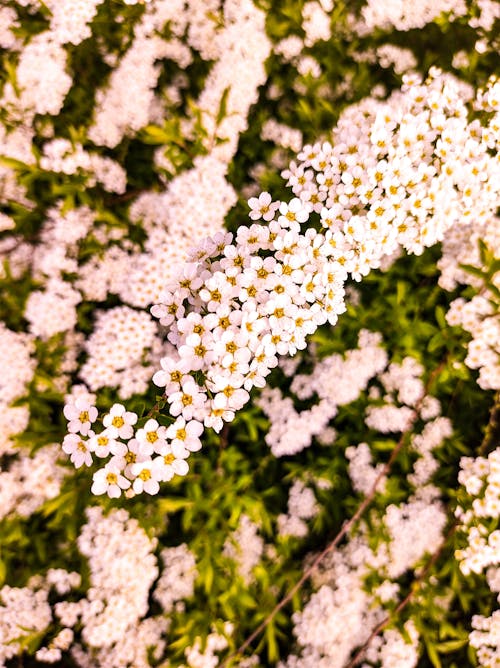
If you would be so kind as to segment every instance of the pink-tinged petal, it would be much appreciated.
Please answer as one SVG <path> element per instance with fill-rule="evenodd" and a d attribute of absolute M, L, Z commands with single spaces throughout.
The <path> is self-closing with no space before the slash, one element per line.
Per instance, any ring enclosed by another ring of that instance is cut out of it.
<path fill-rule="evenodd" d="M 117 481 L 119 486 L 123 489 L 127 489 L 129 488 L 131 484 L 129 480 L 128 480 L 123 476 L 122 475 L 118 475 L 118 479 Z"/>
<path fill-rule="evenodd" d="M 187 474 L 189 470 L 189 466 L 187 462 L 183 459 L 177 460 L 177 459 L 172 463 L 172 467 L 176 474 L 181 475 L 185 475 Z"/>
<path fill-rule="evenodd" d="M 100 495 L 105 493 L 107 489 L 107 483 L 103 477 L 96 478 L 97 474 L 95 474 L 93 483 L 91 488 L 91 492 L 96 495 Z"/>
<path fill-rule="evenodd" d="M 108 489 L 108 496 L 111 498 L 118 498 L 121 496 L 121 492 L 120 488 L 116 485 L 111 485 Z"/>
<path fill-rule="evenodd" d="M 154 495 L 158 493 L 160 488 L 160 486 L 157 480 L 151 479 L 144 484 L 144 491 L 150 495 Z"/>
<path fill-rule="evenodd" d="M 177 458 L 184 459 L 188 457 L 189 455 L 189 451 L 185 448 L 184 444 L 178 441 L 173 441 L 171 446 L 172 450 L 172 454 Z"/>
<path fill-rule="evenodd" d="M 190 437 L 198 437 L 202 434 L 204 429 L 202 424 L 195 420 L 188 422 L 185 428 Z"/>

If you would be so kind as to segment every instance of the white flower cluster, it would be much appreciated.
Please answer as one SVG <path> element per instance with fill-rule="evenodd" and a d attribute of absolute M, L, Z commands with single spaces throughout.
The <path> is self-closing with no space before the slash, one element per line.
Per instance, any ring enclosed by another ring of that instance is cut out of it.
<path fill-rule="evenodd" d="M 91 396 L 77 395 L 69 398 L 64 410 L 68 423 L 69 432 L 64 439 L 62 447 L 77 468 L 83 465 L 90 466 L 93 461 L 93 455 L 99 458 L 111 457 L 105 466 L 97 471 L 93 477 L 92 493 L 99 495 L 106 493 L 113 499 L 121 496 L 122 491 L 131 488 L 129 495 L 142 493 L 155 494 L 159 491 L 159 481 L 169 481 L 174 475 L 185 475 L 189 469 L 187 464 L 188 448 L 195 450 L 202 448 L 199 439 L 203 426 L 193 420 L 188 424 L 182 419 L 167 429 L 154 419 L 147 420 L 144 426 L 134 431 L 138 416 L 120 404 L 114 404 L 109 413 L 103 417 L 104 429 L 96 434 L 91 428 L 97 417 L 97 409 L 91 403 Z"/>
<path fill-rule="evenodd" d="M 387 563 L 387 573 L 392 580 L 399 577 L 422 557 L 426 553 L 432 553 L 441 543 L 443 530 L 447 522 L 447 516 L 443 505 L 439 500 L 426 498 L 425 492 L 434 490 L 426 490 L 421 488 L 405 503 L 398 506 L 392 504 L 387 508 L 384 523 L 390 535 L 390 540 Z M 415 531 L 415 527 L 421 527 L 420 531 Z"/>
<path fill-rule="evenodd" d="M 163 610 L 167 614 L 174 610 L 181 610 L 183 606 L 182 600 L 192 597 L 194 592 L 194 583 L 198 574 L 197 572 L 195 558 L 185 543 L 183 543 L 175 547 L 166 548 L 161 551 L 161 556 L 164 566 L 160 577 L 156 583 L 153 594 L 154 599 L 160 604 Z"/>
<path fill-rule="evenodd" d="M 179 668 L 217 668 L 220 664 L 220 658 L 215 654 L 220 652 L 228 647 L 228 638 L 233 634 L 233 625 L 230 621 L 224 623 L 223 633 L 214 631 L 207 636 L 204 650 L 202 647 L 201 639 L 198 637 L 192 647 L 186 648 L 185 653 L 187 662 L 187 666 L 182 666 Z"/>
<path fill-rule="evenodd" d="M 391 44 L 384 44 L 376 49 L 376 58 L 379 65 L 384 68 L 393 67 L 395 72 L 398 74 L 403 74 L 415 70 L 417 66 L 417 62 L 413 52 L 409 49 L 402 48 Z"/>
<path fill-rule="evenodd" d="M 447 322 L 451 325 L 459 325 L 472 334 L 472 339 L 469 343 L 465 364 L 473 369 L 479 369 L 478 385 L 484 390 L 493 389 L 500 390 L 500 315 L 494 302 L 482 295 L 477 295 L 467 302 L 461 298 L 453 301 L 446 316 Z"/>
<path fill-rule="evenodd" d="M 5 585 L 0 590 L 0 665 L 4 666 L 6 661 L 22 652 L 20 640 L 31 633 L 43 632 L 51 622 L 52 618 L 51 608 L 48 602 L 48 590 L 44 588 L 33 588 L 29 586 L 22 588 L 15 588 Z"/>
<path fill-rule="evenodd" d="M 0 135 L 1 155 L 6 158 L 10 158 L 21 161 L 29 165 L 35 163 L 35 158 L 32 152 L 32 141 L 34 133 L 30 127 L 22 126 L 9 131 L 0 123 Z M 0 194 L 4 200 L 12 200 L 30 208 L 31 204 L 26 197 L 26 188 L 20 183 L 15 170 L 5 164 L 0 164 Z M 2 247 L 2 254 L 6 251 Z"/>
<path fill-rule="evenodd" d="M 462 572 L 466 575 L 472 572 L 479 573 L 491 566 L 498 566 L 500 562 L 500 529 L 491 530 L 491 519 L 499 520 L 500 514 L 500 449 L 498 448 L 485 457 L 479 457 L 475 459 L 468 457 L 461 458 L 461 468 L 458 478 L 460 484 L 464 486 L 466 491 L 470 498 L 470 503 L 468 507 L 457 506 L 456 515 L 460 523 L 460 529 L 465 535 L 468 545 L 463 549 L 456 551 L 455 556 L 459 561 Z"/>
<path fill-rule="evenodd" d="M 333 8 L 333 0 L 322 0 L 318 2 L 315 0 L 304 4 L 302 11 L 303 22 L 302 26 L 305 33 L 304 43 L 306 47 L 310 47 L 320 40 L 328 41 L 331 37 L 331 17 L 330 13 Z"/>
<path fill-rule="evenodd" d="M 86 510 L 88 523 L 84 525 L 78 540 L 78 547 L 81 553 L 89 559 L 91 589 L 88 593 L 88 599 L 82 599 L 79 603 L 83 624 L 82 637 L 89 646 L 107 648 L 120 641 L 128 629 L 133 628 L 139 619 L 145 615 L 148 609 L 148 601 L 149 589 L 158 575 L 158 568 L 153 553 L 156 543 L 148 538 L 135 519 L 131 519 L 125 510 L 114 511 L 105 517 L 99 507 L 91 507 Z"/>
<path fill-rule="evenodd" d="M 274 118 L 270 118 L 263 124 L 261 132 L 261 139 L 271 141 L 284 148 L 288 148 L 295 152 L 299 152 L 303 145 L 303 140 L 301 131 L 277 122 Z"/>
<path fill-rule="evenodd" d="M 410 620 L 404 624 L 405 635 L 410 638 L 410 642 L 396 629 L 386 629 L 381 636 L 374 638 L 368 649 L 366 656 L 367 660 L 374 664 L 380 661 L 380 668 L 416 668 L 419 658 L 419 641 L 420 637 L 413 621 Z"/>
<path fill-rule="evenodd" d="M 72 77 L 66 72 L 67 54 L 50 30 L 34 35 L 21 52 L 16 70 L 16 88 L 8 81 L 3 88 L 1 101 L 2 107 L 9 108 L 14 115 L 23 117 L 26 124 L 30 122 L 36 114 L 49 114 L 56 115 L 61 111 L 66 96 L 72 85 Z"/>
<path fill-rule="evenodd" d="M 151 617 L 142 621 L 148 610 L 149 591 L 158 574 L 156 559 L 153 553 L 156 544 L 124 510 L 113 511 L 105 517 L 99 507 L 91 507 L 86 510 L 88 522 L 83 528 L 78 540 L 78 546 L 81 553 L 88 558 L 90 571 L 90 586 L 86 597 L 75 602 L 63 601 L 55 604 L 55 613 L 65 626 L 73 628 L 79 618 L 82 625 L 81 637 L 87 649 L 75 643 L 71 648 L 73 658 L 79 666 L 149 668 L 148 653 L 151 648 L 157 660 L 164 652 L 165 642 L 161 638 L 169 623 L 164 617 Z"/>
<path fill-rule="evenodd" d="M 33 576 L 24 588 L 13 588 L 6 585 L 0 591 L 0 664 L 5 667 L 5 661 L 14 657 L 23 655 L 25 641 L 35 637 L 39 634 L 43 636 L 52 620 L 52 611 L 49 601 L 49 594 L 53 588 L 59 596 L 66 594 L 72 589 L 79 586 L 81 582 L 81 576 L 75 572 L 70 573 L 62 569 L 49 569 L 45 577 L 41 576 Z M 41 646 L 36 653 L 36 659 L 46 663 L 54 663 L 62 659 L 62 652 L 68 649 L 73 641 L 74 635 L 73 630 L 69 628 L 63 628 L 53 637 L 48 646 Z"/>
<path fill-rule="evenodd" d="M 344 453 L 349 461 L 348 471 L 354 490 L 368 496 L 375 482 L 381 473 L 384 467 L 384 463 L 373 464 L 371 451 L 368 443 L 360 443 L 356 446 L 349 446 Z M 383 494 L 387 480 L 386 476 L 382 476 L 377 486 L 377 491 Z"/>
<path fill-rule="evenodd" d="M 315 517 L 319 511 L 319 507 L 314 493 L 312 489 L 304 484 L 301 480 L 295 480 L 289 491 L 288 506 L 288 513 L 278 515 L 278 532 L 280 536 L 292 536 L 301 538 L 307 535 L 308 531 L 308 526 L 306 521 Z"/>
<path fill-rule="evenodd" d="M 49 278 L 43 290 L 35 290 L 30 293 L 26 303 L 24 316 L 29 323 L 29 330 L 35 336 L 46 340 L 55 334 L 74 329 L 77 323 L 77 316 L 76 307 L 82 300 L 81 293 L 73 288 L 69 283 L 58 277 Z"/>
<path fill-rule="evenodd" d="M 15 459 L 0 470 L 0 519 L 14 514 L 24 517 L 28 517 L 46 501 L 57 496 L 60 492 L 63 479 L 68 470 L 57 464 L 57 460 L 60 456 L 60 447 L 57 443 L 38 449 L 32 457 L 19 450 Z"/>
<path fill-rule="evenodd" d="M 93 187 L 97 182 L 101 183 L 106 191 L 122 194 L 126 191 L 126 172 L 118 163 L 111 159 L 83 149 L 82 145 L 77 143 L 73 144 L 67 140 L 58 138 L 44 144 L 39 163 L 41 169 L 70 175 L 82 172 L 86 174 L 88 187 Z"/>
<path fill-rule="evenodd" d="M 369 564 L 375 559 L 373 553 L 360 536 L 351 538 L 345 546 L 327 556 L 313 577 L 313 583 L 317 589 L 301 611 L 293 614 L 294 631 L 300 650 L 300 655 L 290 655 L 285 663 L 280 663 L 279 668 L 342 668 L 346 663 L 353 649 L 367 640 L 371 630 L 383 616 L 383 610 L 364 589 L 363 582 L 370 570 Z"/>
<path fill-rule="evenodd" d="M 415 254 L 443 238 L 447 229 L 468 220 L 473 210 L 480 219 L 487 219 L 499 202 L 500 166 L 489 154 L 490 140 L 483 141 L 481 124 L 468 120 L 463 87 L 452 78 L 435 70 L 427 82 L 408 80 L 402 93 L 393 95 L 386 104 L 370 100 L 344 113 L 333 133 L 334 142 L 304 148 L 286 174 L 297 197 L 288 202 L 268 203 L 268 196 L 255 199 L 252 218 L 257 220 L 273 209 L 274 215 L 267 223 L 240 227 L 235 237 L 221 232 L 197 247 L 152 312 L 168 330 L 168 339 L 176 350 L 161 360 L 162 369 L 154 375 L 154 383 L 164 388 L 169 414 L 174 420 L 170 434 L 196 432 L 197 440 L 203 426 L 220 430 L 248 400 L 252 386 L 264 387 L 266 377 L 277 364 L 277 355 L 289 355 L 306 346 L 306 336 L 328 320 L 332 325 L 343 310 L 343 284 L 349 274 L 358 279 L 380 264 L 381 258 L 402 246 Z M 366 420 L 379 429 L 389 416 L 396 429 L 405 429 L 413 417 L 412 409 L 384 406 L 382 417 L 374 408 Z M 184 447 L 172 452 L 164 438 L 153 453 L 183 460 L 179 470 L 185 471 L 190 450 L 199 449 L 199 440 L 189 447 L 183 435 Z M 326 232 L 302 228 L 316 211 Z M 162 463 L 157 474 L 150 460 L 149 479 L 169 478 Z M 322 410 L 317 409 L 310 424 L 317 424 Z M 406 390 L 418 396 L 420 384 Z M 462 192 L 465 181 L 471 192 Z"/>
<path fill-rule="evenodd" d="M 79 373 L 80 377 L 92 391 L 106 386 L 117 387 L 119 396 L 124 399 L 146 390 L 155 366 L 158 362 L 162 348 L 157 335 L 157 326 L 149 314 L 132 309 L 127 306 L 120 306 L 97 313 L 93 331 L 85 344 L 87 358 Z"/>
<path fill-rule="evenodd" d="M 95 143 L 113 148 L 118 145 L 125 134 L 131 134 L 148 124 L 155 95 L 155 88 L 161 71 L 155 62 L 172 54 L 168 50 L 167 42 L 157 35 L 168 21 L 172 21 L 177 36 L 183 35 L 185 27 L 186 14 L 183 10 L 184 0 L 153 0 L 147 7 L 142 19 L 134 27 L 134 38 L 131 45 L 112 73 L 107 86 L 97 92 L 94 122 L 89 131 L 89 138 Z"/>
<path fill-rule="evenodd" d="M 447 518 L 438 502 L 429 504 L 411 499 L 408 503 L 390 507 L 383 521 L 390 534 L 389 543 L 382 543 L 375 553 L 369 546 L 363 534 L 351 537 L 346 545 L 327 556 L 312 579 L 317 589 L 301 611 L 293 615 L 294 631 L 300 650 L 300 655 L 290 655 L 285 663 L 279 663 L 280 668 L 341 668 L 346 665 L 352 652 L 367 640 L 372 630 L 386 615 L 382 604 L 392 601 L 396 598 L 400 586 L 392 581 L 414 567 L 425 554 L 438 548 L 442 538 L 442 529 Z M 414 668 L 418 658 L 418 633 L 412 627 L 409 631 L 411 643 L 407 643 L 400 634 L 387 633 L 373 641 L 368 648 L 366 659 L 375 662 L 380 661 L 388 668 Z M 364 586 L 365 578 L 372 572 L 377 572 L 385 581 L 374 593 L 368 593 Z M 436 528 L 429 534 L 429 527 L 436 519 Z"/>
<path fill-rule="evenodd" d="M 19 23 L 16 11 L 12 8 L 7 6 L 2 6 L 0 9 L 0 48 L 5 49 L 12 49 L 18 46 L 13 30 L 14 29 L 19 27 Z"/>
<path fill-rule="evenodd" d="M 0 367 L 2 371 L 0 378 L 0 455 L 12 452 L 16 449 L 12 441 L 12 437 L 26 428 L 29 418 L 29 409 L 25 406 L 12 406 L 13 402 L 26 394 L 28 385 L 31 381 L 35 372 L 36 364 L 33 354 L 35 350 L 34 341 L 30 335 L 11 331 L 0 321 Z"/>
<path fill-rule="evenodd" d="M 487 618 L 481 615 L 474 615 L 472 619 L 472 626 L 474 630 L 469 634 L 469 642 L 477 651 L 476 655 L 480 666 L 486 668 L 495 667 L 500 665 L 500 610 L 495 610 L 491 616 Z"/>
<path fill-rule="evenodd" d="M 439 0 L 434 2 L 427 0 L 417 3 L 406 3 L 402 0 L 391 0 L 382 4 L 373 0 L 369 0 L 362 10 L 363 32 L 370 33 L 376 28 L 381 28 L 387 30 L 394 28 L 404 31 L 423 27 L 445 13 L 450 14 L 450 19 L 466 15 L 467 7 L 464 0 Z"/>
<path fill-rule="evenodd" d="M 313 437 L 321 437 L 328 424 L 337 414 L 338 406 L 353 402 L 367 386 L 370 379 L 382 371 L 387 363 L 387 352 L 381 347 L 382 335 L 361 329 L 358 342 L 359 348 L 347 351 L 344 358 L 338 354 L 328 356 L 315 365 L 310 375 L 300 374 L 295 375 L 290 387 L 291 392 L 302 400 L 318 396 L 319 402 L 309 409 L 299 412 L 295 408 L 291 397 L 284 397 L 279 388 L 266 388 L 257 402 L 271 422 L 270 428 L 266 436 L 266 442 L 275 456 L 286 456 L 294 454 L 311 445 Z"/>
<path fill-rule="evenodd" d="M 372 513 L 370 531 L 363 522 L 359 531 L 349 537 L 346 544 L 325 557 L 312 579 L 316 589 L 302 611 L 293 615 L 294 629 L 301 655 L 290 655 L 280 668 L 343 668 L 353 651 L 367 640 L 373 628 L 386 616 L 383 605 L 394 600 L 399 592 L 398 579 L 409 570 L 414 569 L 425 554 L 432 554 L 441 544 L 447 517 L 436 488 L 429 481 L 436 468 L 429 464 L 434 458 L 431 452 L 441 446 L 444 439 L 451 436 L 451 422 L 446 418 L 439 417 L 439 402 L 431 396 L 425 396 L 418 401 L 420 415 L 427 423 L 420 434 L 413 435 L 410 448 L 419 455 L 407 480 L 417 488 L 405 503 L 389 505 L 383 515 L 378 518 Z M 406 629 L 411 641 L 407 642 L 398 632 L 388 631 L 372 640 L 366 652 L 366 660 L 390 668 L 413 667 L 417 664 L 419 652 L 418 632 L 411 626 Z M 372 465 L 372 454 L 365 443 L 348 449 L 354 486 L 365 494 L 371 491 L 381 464 Z M 388 371 L 380 376 L 388 387 L 402 373 L 416 381 L 420 365 L 407 359 L 400 365 L 391 364 Z M 367 576 L 375 571 L 382 580 L 381 585 L 367 593 L 364 583 Z M 368 536 L 373 534 L 374 526 L 377 535 L 387 537 L 375 548 L 369 547 Z"/>
<path fill-rule="evenodd" d="M 355 279 L 359 280 L 373 268 L 379 266 L 384 255 L 391 255 L 401 246 L 409 252 L 420 254 L 424 248 L 443 240 L 447 229 L 470 222 L 472 216 L 479 221 L 488 220 L 496 211 L 499 199 L 499 163 L 489 151 L 499 142 L 500 132 L 495 116 L 485 130 L 477 120 L 469 121 L 466 101 L 472 94 L 466 85 L 434 69 L 424 84 L 416 76 L 405 76 L 402 92 L 395 93 L 385 102 L 378 102 L 372 98 L 350 107 L 342 114 L 332 134 L 333 142 L 304 147 L 297 159 L 284 174 L 295 195 L 309 208 L 320 213 L 322 225 L 332 234 L 333 255 Z"/>
<path fill-rule="evenodd" d="M 421 418 L 431 420 L 424 427 L 420 434 L 413 434 L 410 445 L 411 450 L 419 455 L 419 457 L 414 464 L 412 473 L 408 476 L 408 480 L 413 486 L 415 490 L 422 489 L 424 485 L 428 483 L 432 476 L 439 469 L 439 463 L 432 453 L 432 451 L 441 446 L 444 440 L 452 437 L 453 431 L 451 421 L 445 417 L 439 417 L 428 413 L 425 409 L 420 411 Z M 436 418 L 430 419 L 431 416 Z"/>
<path fill-rule="evenodd" d="M 473 285 L 480 293 L 468 301 L 460 298 L 453 301 L 446 316 L 447 322 L 451 325 L 459 325 L 472 334 L 472 340 L 468 345 L 468 354 L 464 362 L 471 368 L 479 370 L 478 383 L 482 389 L 500 389 L 500 328 L 499 301 L 494 292 L 500 285 L 500 271 L 495 272 L 490 278 L 491 286 L 481 277 L 462 267 L 467 264 L 473 270 L 486 271 L 490 270 L 490 266 L 484 266 L 480 248 L 480 243 L 497 262 L 500 258 L 500 220 L 496 215 L 475 218 L 469 224 L 452 228 L 443 241 L 443 254 L 437 265 L 441 272 L 439 284 L 447 290 L 453 290 L 458 284 Z M 491 115 L 490 127 L 483 132 L 483 140 L 493 151 L 498 148 L 498 138 L 500 134 L 500 81 L 492 78 L 489 88 L 478 96 L 476 107 Z M 471 193 L 466 187 L 463 193 L 470 197 Z"/>
<path fill-rule="evenodd" d="M 107 262 L 106 257 L 96 268 L 96 273 L 106 272 L 106 265 L 110 266 L 108 271 L 118 274 L 113 280 L 116 286 L 116 292 L 126 304 L 144 308 L 159 300 L 165 286 L 174 280 L 178 274 L 179 265 L 185 262 L 190 250 L 200 237 L 215 235 L 221 228 L 225 216 L 237 200 L 236 192 L 226 179 L 227 164 L 211 155 L 195 158 L 193 168 L 185 171 L 169 182 L 164 192 L 158 193 L 148 192 L 137 198 L 130 210 L 131 219 L 143 224 L 148 234 L 143 251 L 126 256 L 122 266 Z M 186 219 L 185 211 L 187 202 L 198 213 L 190 219 Z"/>
<path fill-rule="evenodd" d="M 253 580 L 252 572 L 253 568 L 259 563 L 264 549 L 264 542 L 262 538 L 258 533 L 259 528 L 257 524 L 250 519 L 247 515 L 242 514 L 237 528 L 225 541 L 223 551 L 224 556 L 236 561 L 238 572 L 247 585 Z"/>
<path fill-rule="evenodd" d="M 96 15 L 98 6 L 104 0 L 46 0 L 45 3 L 51 13 L 50 26 L 50 30 L 53 40 L 61 44 L 69 43 L 76 45 L 91 36 L 91 31 L 88 25 Z"/>
<path fill-rule="evenodd" d="M 150 540 L 145 532 L 125 510 L 114 510 L 105 516 L 100 507 L 89 507 L 86 512 L 88 521 L 83 527 L 77 541 L 79 551 L 89 560 L 90 580 L 86 596 L 79 599 L 75 590 L 81 587 L 82 581 L 80 574 L 57 568 L 49 569 L 44 576 L 34 576 L 23 589 L 4 586 L 0 591 L 0 664 L 15 656 L 24 654 L 23 640 L 30 635 L 44 632 L 53 619 L 57 620 L 60 629 L 47 644 L 37 650 L 36 659 L 45 663 L 54 663 L 63 660 L 63 653 L 69 654 L 76 665 L 82 668 L 150 668 L 151 660 L 159 662 L 165 651 L 165 637 L 170 621 L 166 615 L 182 608 L 182 599 L 192 596 L 194 581 L 197 574 L 194 557 L 185 544 L 163 550 L 161 554 L 164 567 L 153 590 L 152 586 L 159 573 L 155 555 L 156 539 Z M 166 614 L 148 616 L 150 592 Z M 57 600 L 51 605 L 48 598 L 51 591 Z"/>

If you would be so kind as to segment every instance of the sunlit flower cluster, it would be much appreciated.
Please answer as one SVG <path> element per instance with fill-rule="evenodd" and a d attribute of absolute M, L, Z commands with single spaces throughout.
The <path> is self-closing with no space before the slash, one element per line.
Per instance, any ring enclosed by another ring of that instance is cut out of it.
<path fill-rule="evenodd" d="M 481 667 L 499 663 L 499 618 L 486 607 L 500 593 L 499 449 L 461 460 L 456 533 L 445 531 L 452 522 L 455 465 L 462 453 L 475 455 L 474 426 L 457 413 L 468 401 L 485 415 L 489 393 L 481 393 L 462 362 L 478 372 L 480 390 L 500 389 L 500 83 L 493 76 L 478 93 L 495 61 L 500 10 L 495 0 L 9 0 L 0 8 L 0 665 L 71 664 L 80 668 L 345 668 L 365 642 L 362 667 L 413 668 L 432 659 L 434 642 L 420 622 L 430 612 L 439 618 L 439 654 L 453 634 L 454 581 L 485 572 L 475 611 L 463 611 Z M 417 73 L 429 35 L 450 32 L 436 48 L 448 72 Z M 460 547 L 453 567 L 450 535 Z"/>
<path fill-rule="evenodd" d="M 448 228 L 467 222 L 480 197 L 480 219 L 487 219 L 498 203 L 499 165 L 490 155 L 478 121 L 468 121 L 463 88 L 453 79 L 435 70 L 427 83 L 408 79 L 405 89 L 386 103 L 367 102 L 344 113 L 333 133 L 334 142 L 305 147 L 285 175 L 296 197 L 289 202 L 272 202 L 266 193 L 252 200 L 252 218 L 268 217 L 267 223 L 240 227 L 236 235 L 220 232 L 191 251 L 188 260 L 152 312 L 167 329 L 172 352 L 161 359 L 161 370 L 154 374 L 154 383 L 164 389 L 166 403 L 173 422 L 167 429 L 150 420 L 145 432 L 157 435 L 151 447 L 136 452 L 141 463 L 133 463 L 134 476 L 142 476 L 147 485 L 135 482 L 134 492 L 157 492 L 158 482 L 170 479 L 175 471 L 185 475 L 189 453 L 200 448 L 199 437 L 204 426 L 220 431 L 248 401 L 252 387 L 263 387 L 267 376 L 278 363 L 278 355 L 291 355 L 306 347 L 306 337 L 327 321 L 333 325 L 344 310 L 343 283 L 350 274 L 358 280 L 401 246 L 410 252 L 421 253 L 424 247 L 440 241 Z M 409 406 L 371 406 L 366 419 L 369 426 L 380 431 L 406 431 L 414 418 L 414 411 Z M 401 399 L 413 405 L 422 391 L 420 380 L 403 386 L 400 378 L 387 376 L 388 388 L 401 384 Z M 113 494 L 129 486 L 115 460 L 97 474 L 98 480 L 109 475 L 121 483 L 113 486 Z M 320 433 L 320 405 L 309 422 Z M 311 224 L 318 212 L 325 232 L 317 232 Z M 471 191 L 463 194 L 465 179 Z M 331 415 L 322 419 L 325 427 Z"/>

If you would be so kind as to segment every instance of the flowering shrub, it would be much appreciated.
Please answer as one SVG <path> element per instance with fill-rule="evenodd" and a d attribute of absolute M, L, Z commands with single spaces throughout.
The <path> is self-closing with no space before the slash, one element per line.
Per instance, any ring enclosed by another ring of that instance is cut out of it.
<path fill-rule="evenodd" d="M 494 666 L 500 661 L 498 618 L 499 567 L 500 329 L 500 83 L 495 76 L 500 13 L 494 0 L 408 3 L 246 0 L 9 0 L 0 9 L 0 355 L 2 362 L 0 405 L 0 666 L 156 667 L 409 668 L 416 666 Z"/>

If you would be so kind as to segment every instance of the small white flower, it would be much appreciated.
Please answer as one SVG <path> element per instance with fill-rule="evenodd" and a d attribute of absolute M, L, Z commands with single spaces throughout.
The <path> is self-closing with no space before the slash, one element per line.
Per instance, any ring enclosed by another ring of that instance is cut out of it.
<path fill-rule="evenodd" d="M 160 486 L 158 480 L 161 479 L 158 468 L 154 466 L 154 460 L 149 460 L 132 465 L 131 470 L 132 474 L 136 477 L 133 483 L 133 489 L 136 494 L 142 493 L 143 491 L 151 495 L 157 494 Z"/>
<path fill-rule="evenodd" d="M 155 470 L 159 480 L 164 481 L 168 481 L 172 479 L 174 475 L 186 475 L 189 470 L 189 465 L 185 460 L 189 455 L 189 451 L 181 448 L 177 448 L 175 453 L 172 451 L 167 452 L 160 457 L 155 458 L 154 463 Z"/>
<path fill-rule="evenodd" d="M 105 467 L 97 471 L 93 477 L 93 483 L 91 489 L 92 493 L 96 495 L 107 493 L 110 498 L 117 498 L 121 496 L 122 490 L 128 489 L 131 483 L 121 473 L 120 469 L 114 464 L 108 463 Z"/>
<path fill-rule="evenodd" d="M 132 438 L 134 431 L 133 426 L 137 421 L 138 417 L 135 413 L 127 411 L 123 405 L 115 403 L 112 407 L 108 415 L 104 416 L 103 421 L 103 425 L 105 426 L 110 437 L 115 439 L 119 437 L 126 440 Z"/>
<path fill-rule="evenodd" d="M 203 431 L 203 425 L 199 422 L 195 420 L 187 421 L 182 417 L 178 417 L 174 423 L 167 429 L 166 435 L 171 441 L 172 448 L 179 446 L 192 452 L 200 450 L 202 446 L 201 442 L 199 438 Z"/>
<path fill-rule="evenodd" d="M 83 398 L 78 398 L 73 402 L 65 405 L 63 412 L 68 421 L 68 431 L 74 433 L 79 433 L 83 435 L 87 435 L 93 422 L 97 419 L 98 412 L 96 408 Z"/>
<path fill-rule="evenodd" d="M 272 202 L 271 195 L 267 192 L 262 192 L 258 198 L 253 197 L 248 200 L 248 204 L 251 209 L 249 216 L 252 220 L 257 220 L 261 218 L 268 222 L 272 220 L 276 211 L 281 204 L 278 202 Z"/>
<path fill-rule="evenodd" d="M 110 453 L 117 454 L 121 450 L 118 446 L 124 444 L 119 444 L 116 440 L 112 438 L 110 433 L 107 429 L 98 434 L 94 434 L 88 441 L 88 447 L 91 452 L 95 452 L 96 455 L 101 458 L 107 457 Z"/>
<path fill-rule="evenodd" d="M 166 436 L 166 426 L 160 426 L 157 420 L 150 418 L 145 424 L 143 428 L 137 430 L 136 435 L 137 441 L 142 445 L 143 451 L 149 455 L 153 454 L 154 451 L 158 453 L 167 445 Z"/>
<path fill-rule="evenodd" d="M 82 439 L 80 435 L 72 433 L 65 436 L 62 446 L 63 451 L 69 455 L 70 455 L 70 460 L 76 468 L 80 468 L 84 464 L 87 466 L 91 466 L 93 459 L 88 447 L 88 442 Z M 92 436 L 94 432 L 89 432 L 88 436 Z"/>

